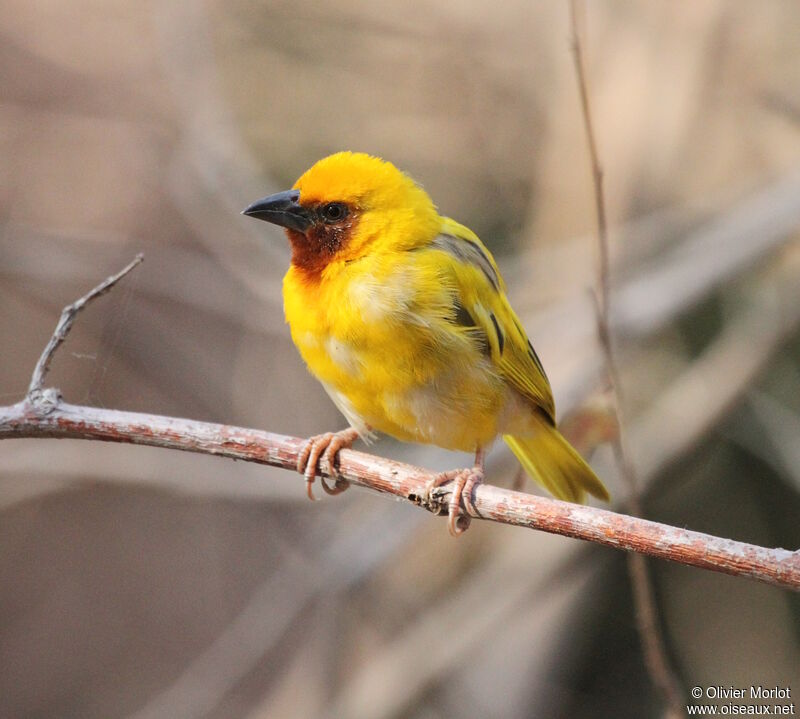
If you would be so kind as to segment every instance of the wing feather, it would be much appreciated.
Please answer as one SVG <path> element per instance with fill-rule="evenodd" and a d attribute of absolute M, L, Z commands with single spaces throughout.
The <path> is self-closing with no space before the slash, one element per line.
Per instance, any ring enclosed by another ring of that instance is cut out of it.
<path fill-rule="evenodd" d="M 471 230 L 445 217 L 442 232 L 424 249 L 440 251 L 448 256 L 450 273 L 457 295 L 454 301 L 457 306 L 454 317 L 460 316 L 462 323 L 470 322 L 474 325 L 477 333 L 488 345 L 487 353 L 501 376 L 521 394 L 539 408 L 554 424 L 555 411 L 551 388 L 543 367 L 518 318 L 511 307 L 505 294 L 505 286 L 490 252 Z"/>

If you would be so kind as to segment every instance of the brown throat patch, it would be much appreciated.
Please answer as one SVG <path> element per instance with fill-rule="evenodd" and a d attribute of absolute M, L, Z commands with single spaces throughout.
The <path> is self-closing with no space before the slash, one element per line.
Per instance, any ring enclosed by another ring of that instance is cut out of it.
<path fill-rule="evenodd" d="M 334 223 L 327 223 L 321 220 L 316 221 L 305 233 L 290 229 L 286 231 L 292 247 L 292 264 L 300 270 L 309 281 L 317 281 L 322 272 L 329 263 L 334 260 L 349 243 L 358 221 L 358 214 L 352 209 L 341 221 Z"/>

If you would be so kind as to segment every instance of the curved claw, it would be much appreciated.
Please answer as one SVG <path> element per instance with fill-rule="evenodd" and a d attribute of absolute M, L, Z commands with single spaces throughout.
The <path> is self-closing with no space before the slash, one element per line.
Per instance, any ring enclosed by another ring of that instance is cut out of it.
<path fill-rule="evenodd" d="M 482 470 L 476 470 L 474 467 L 469 473 L 464 484 L 462 496 L 465 509 L 470 516 L 479 516 L 474 503 L 474 491 L 476 486 L 483 482 L 484 476 Z"/>
<path fill-rule="evenodd" d="M 448 530 L 453 537 L 457 537 L 464 533 L 470 526 L 472 516 L 479 516 L 472 497 L 474 488 L 483 481 L 484 472 L 482 466 L 476 466 L 472 468 L 442 472 L 430 481 L 426 489 L 428 497 L 435 488 L 452 481 L 454 486 L 448 503 Z M 461 512 L 462 503 L 464 508 Z"/>
<path fill-rule="evenodd" d="M 471 517 L 467 514 L 461 514 L 461 502 L 464 488 L 467 481 L 466 475 L 469 470 L 463 470 L 457 473 L 453 481 L 453 487 L 448 506 L 448 529 L 451 536 L 456 537 L 466 531 L 471 523 Z"/>
<path fill-rule="evenodd" d="M 321 483 L 324 491 L 329 494 L 336 495 L 346 490 L 350 483 L 339 477 L 335 462 L 339 450 L 343 448 L 350 448 L 358 436 L 357 430 L 351 428 L 334 433 L 329 432 L 309 438 L 299 453 L 297 461 L 297 471 L 305 476 L 307 493 L 310 500 L 314 500 L 312 487 L 318 472 L 318 465 L 322 464 L 322 468 L 330 477 L 336 477 L 335 485 L 331 488 L 321 477 Z"/>
<path fill-rule="evenodd" d="M 325 477 L 320 477 L 320 482 L 323 489 L 328 495 L 334 496 L 343 492 L 349 488 L 350 484 L 348 481 L 342 478 L 337 478 L 333 486 L 330 486 Z"/>

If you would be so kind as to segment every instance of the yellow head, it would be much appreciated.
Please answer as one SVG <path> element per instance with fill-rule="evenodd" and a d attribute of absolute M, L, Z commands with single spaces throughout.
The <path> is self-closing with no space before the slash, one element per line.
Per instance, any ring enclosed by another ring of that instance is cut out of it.
<path fill-rule="evenodd" d="M 339 152 L 317 162 L 298 179 L 292 190 L 269 196 L 250 205 L 243 213 L 285 227 L 293 249 L 292 263 L 307 274 L 317 276 L 331 263 L 346 262 L 376 251 L 405 249 L 428 241 L 439 232 L 441 220 L 428 194 L 409 177 L 389 162 L 363 153 Z"/>

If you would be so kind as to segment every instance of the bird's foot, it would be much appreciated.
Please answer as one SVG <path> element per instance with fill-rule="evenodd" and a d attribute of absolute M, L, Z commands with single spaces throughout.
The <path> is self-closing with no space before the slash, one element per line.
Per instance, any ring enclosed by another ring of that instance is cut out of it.
<path fill-rule="evenodd" d="M 436 488 L 453 481 L 452 491 L 448 505 L 448 528 L 451 535 L 456 537 L 463 533 L 470 525 L 472 516 L 479 517 L 473 501 L 473 493 L 476 486 L 484 481 L 484 471 L 483 466 L 476 466 L 471 468 L 442 472 L 431 479 L 426 488 L 426 492 L 428 499 Z M 463 501 L 464 513 L 460 510 Z"/>
<path fill-rule="evenodd" d="M 350 448 L 358 437 L 358 433 L 353 427 L 336 432 L 328 432 L 309 438 L 299 453 L 297 463 L 297 471 L 305 476 L 308 499 L 314 500 L 312 487 L 319 469 L 323 470 L 329 477 L 335 478 L 334 486 L 329 486 L 324 478 L 320 474 L 320 479 L 323 490 L 330 495 L 336 495 L 346 490 L 349 486 L 349 482 L 340 476 L 336 462 L 336 456 L 341 448 Z"/>

